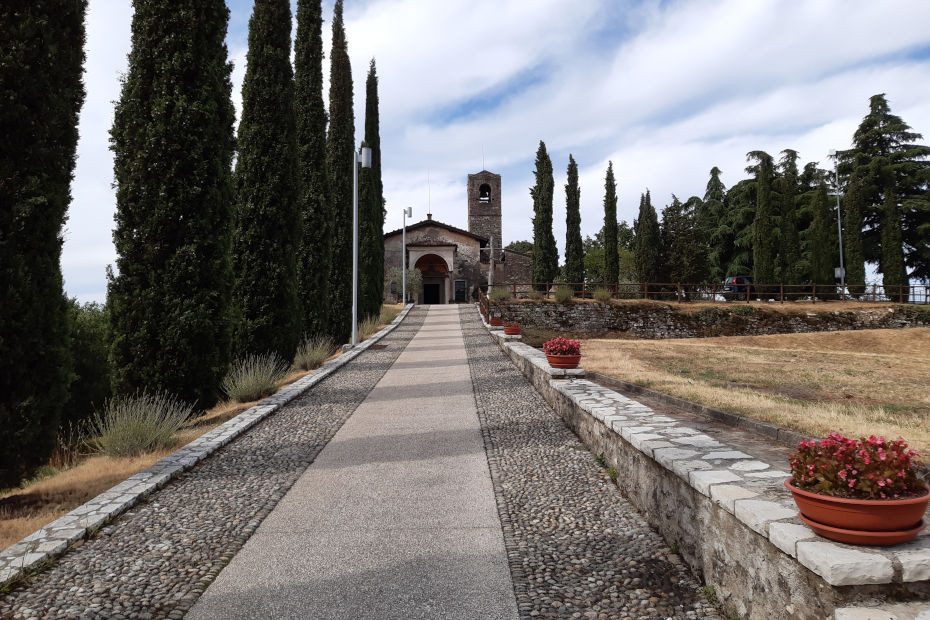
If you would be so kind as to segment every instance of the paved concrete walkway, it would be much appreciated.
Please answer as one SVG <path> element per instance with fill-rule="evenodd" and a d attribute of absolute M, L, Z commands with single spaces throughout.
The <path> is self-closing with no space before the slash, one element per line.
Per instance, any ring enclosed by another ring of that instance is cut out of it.
<path fill-rule="evenodd" d="M 364 401 L 192 609 L 188 618 L 374 618 L 517 619 L 517 608 L 478 419 L 457 306 L 432 306 L 423 327 Z"/>

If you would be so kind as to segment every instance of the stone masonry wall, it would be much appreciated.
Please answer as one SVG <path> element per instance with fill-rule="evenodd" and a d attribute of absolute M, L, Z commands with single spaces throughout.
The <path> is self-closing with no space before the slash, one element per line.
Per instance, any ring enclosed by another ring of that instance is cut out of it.
<path fill-rule="evenodd" d="M 753 335 L 887 328 L 917 327 L 930 324 L 930 309 L 917 306 L 895 305 L 879 308 L 872 307 L 853 311 L 831 311 L 828 304 L 797 313 L 789 313 L 746 305 L 708 306 L 700 310 L 688 312 L 687 306 L 651 302 L 625 302 L 605 304 L 594 302 L 578 302 L 563 304 L 548 300 L 538 301 L 511 300 L 495 303 L 495 308 L 506 321 L 518 321 L 526 327 L 593 334 L 611 332 L 625 332 L 634 337 L 652 339 Z"/>

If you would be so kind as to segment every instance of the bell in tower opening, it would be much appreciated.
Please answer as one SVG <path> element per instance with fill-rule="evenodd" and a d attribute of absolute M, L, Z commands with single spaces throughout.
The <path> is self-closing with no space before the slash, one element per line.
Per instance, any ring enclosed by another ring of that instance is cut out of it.
<path fill-rule="evenodd" d="M 479 202 L 485 203 L 489 203 L 491 199 L 491 186 L 485 183 L 480 186 L 479 191 Z"/>

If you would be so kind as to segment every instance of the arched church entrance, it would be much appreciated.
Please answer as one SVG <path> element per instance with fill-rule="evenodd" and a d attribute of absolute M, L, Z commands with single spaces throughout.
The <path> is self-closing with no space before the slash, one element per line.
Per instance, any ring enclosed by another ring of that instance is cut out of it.
<path fill-rule="evenodd" d="M 445 259 L 435 254 L 425 254 L 416 261 L 415 268 L 421 271 L 423 282 L 423 303 L 428 304 L 446 304 L 446 296 L 447 282 L 449 278 L 449 269 Z"/>

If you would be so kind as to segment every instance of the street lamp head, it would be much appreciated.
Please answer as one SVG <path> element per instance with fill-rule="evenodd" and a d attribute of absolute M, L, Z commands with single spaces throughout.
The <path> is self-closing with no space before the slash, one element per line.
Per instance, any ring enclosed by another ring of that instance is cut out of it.
<path fill-rule="evenodd" d="M 371 168 L 372 159 L 371 148 L 362 146 L 361 151 L 361 157 L 360 161 L 363 168 Z"/>
<path fill-rule="evenodd" d="M 412 217 L 412 207 L 408 207 L 404 209 L 404 213 L 406 216 L 407 217 Z"/>

